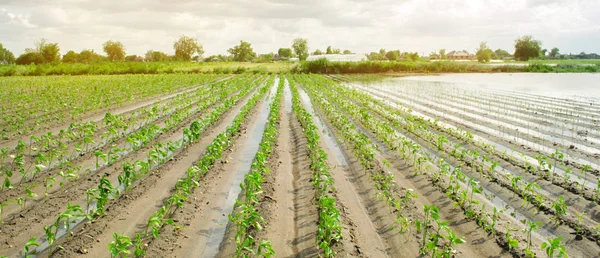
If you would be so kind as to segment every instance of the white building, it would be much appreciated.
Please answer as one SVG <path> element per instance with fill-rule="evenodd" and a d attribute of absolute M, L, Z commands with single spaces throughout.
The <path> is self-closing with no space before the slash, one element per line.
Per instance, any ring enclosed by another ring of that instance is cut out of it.
<path fill-rule="evenodd" d="M 349 62 L 355 62 L 368 60 L 367 59 L 365 55 L 355 54 L 345 54 L 347 55 L 339 54 L 325 54 L 323 55 L 312 55 L 308 57 L 307 56 L 307 61 L 312 61 L 324 58 L 330 61 Z"/>

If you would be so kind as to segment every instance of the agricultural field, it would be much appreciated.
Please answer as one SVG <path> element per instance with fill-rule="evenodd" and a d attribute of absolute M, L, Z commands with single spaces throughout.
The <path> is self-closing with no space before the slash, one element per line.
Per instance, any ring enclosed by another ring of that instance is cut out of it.
<path fill-rule="evenodd" d="M 458 257 L 594 257 L 600 255 L 600 108 L 597 97 L 569 98 L 513 90 L 463 86 L 459 84 L 373 75 L 339 75 L 243 73 L 238 75 L 204 74 L 118 75 L 27 77 L 11 77 L 0 80 L 0 183 L 0 257 Z"/>

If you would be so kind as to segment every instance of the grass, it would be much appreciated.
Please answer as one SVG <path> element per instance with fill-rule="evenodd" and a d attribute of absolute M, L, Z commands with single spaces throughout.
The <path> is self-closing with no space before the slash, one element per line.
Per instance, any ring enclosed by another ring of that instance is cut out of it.
<path fill-rule="evenodd" d="M 334 74 L 380 73 L 423 73 L 427 74 L 434 73 L 491 73 L 514 72 L 535 72 L 539 73 L 560 72 L 576 72 L 583 73 L 600 71 L 600 60 L 536 60 L 528 62 L 512 62 L 488 64 L 482 64 L 475 61 L 469 62 L 441 61 L 437 62 L 419 61 L 402 61 L 386 62 L 372 61 L 350 62 L 334 62 L 323 60 L 296 62 L 281 62 L 261 63 L 219 62 L 198 63 L 194 62 L 155 62 L 150 63 L 138 62 L 110 62 L 87 64 L 70 64 L 64 63 L 36 65 L 0 65 L 0 76 L 35 76 L 58 75 L 105 75 L 128 74 L 162 74 L 185 73 L 216 73 L 220 74 L 261 73 L 279 73 L 292 72 Z M 552 62 L 560 61 L 556 66 L 551 66 Z"/>
<path fill-rule="evenodd" d="M 245 73 L 243 72 L 278 73 L 293 70 L 297 63 L 285 62 L 261 63 L 216 62 L 205 63 L 187 62 L 154 62 L 150 63 L 138 62 L 102 62 L 104 63 L 82 64 L 70 64 L 66 63 L 35 65 L 0 65 L 0 76 L 32 76 L 55 75 L 104 75 L 127 74 L 159 74 L 182 73 Z"/>
<path fill-rule="evenodd" d="M 600 59 L 550 59 L 546 59 L 545 60 L 541 60 L 519 61 L 504 61 L 504 63 L 526 64 L 534 63 L 545 64 L 569 64 L 573 65 L 580 64 L 598 64 L 600 63 Z"/>

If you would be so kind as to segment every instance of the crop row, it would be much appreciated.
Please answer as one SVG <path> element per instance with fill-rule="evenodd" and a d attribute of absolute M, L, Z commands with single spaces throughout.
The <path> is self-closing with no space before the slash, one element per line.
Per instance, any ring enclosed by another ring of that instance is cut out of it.
<path fill-rule="evenodd" d="M 547 126 L 539 125 L 534 128 L 530 125 L 530 122 L 518 123 L 514 121 L 510 122 L 506 122 L 501 119 L 497 119 L 489 118 L 489 114 L 474 111 L 474 107 L 467 107 L 463 105 L 462 108 L 456 108 L 457 104 L 439 104 L 447 102 L 443 101 L 433 100 L 423 94 L 413 93 L 398 94 L 387 90 L 381 90 L 392 96 L 403 100 L 403 102 L 407 102 L 419 109 L 443 111 L 445 117 L 456 116 L 455 120 L 461 122 L 465 121 L 475 123 L 488 123 L 491 125 L 486 127 L 494 128 L 498 127 L 504 133 L 510 134 L 510 138 L 515 137 L 532 142 L 526 145 L 531 145 L 535 148 L 539 148 L 535 143 L 539 141 L 541 145 L 550 148 L 557 148 L 566 153 L 572 152 L 581 153 L 585 155 L 592 155 L 599 151 L 592 143 L 598 139 L 588 137 L 586 141 L 571 141 L 565 144 L 564 137 L 559 130 L 551 126 Z M 407 97 L 411 94 L 416 97 Z M 450 115 L 447 113 L 453 113 L 457 115 Z"/>
<path fill-rule="evenodd" d="M 310 167 L 312 172 L 319 217 L 316 239 L 317 246 L 323 250 L 324 257 L 333 257 L 335 253 L 333 246 L 342 239 L 342 225 L 340 219 L 340 212 L 336 206 L 336 198 L 330 194 L 333 190 L 333 179 L 330 174 L 326 153 L 320 146 L 320 138 L 318 130 L 311 117 L 311 114 L 305 110 L 300 101 L 298 89 L 293 81 L 289 79 L 289 83 L 292 94 L 292 109 L 295 115 L 303 129 L 304 134 L 308 142 L 308 153 L 311 162 Z"/>
<path fill-rule="evenodd" d="M 403 126 L 406 131 L 411 131 L 421 130 L 424 139 L 438 145 L 447 143 L 449 140 L 443 135 L 435 135 L 423 130 L 428 127 L 445 133 L 466 144 L 471 144 L 480 148 L 491 155 L 490 156 L 480 155 L 478 152 L 467 150 L 459 144 L 452 144 L 451 151 L 452 155 L 469 156 L 480 163 L 482 168 L 485 166 L 490 168 L 491 173 L 497 173 L 502 172 L 503 168 L 497 167 L 499 159 L 507 161 L 516 166 L 520 167 L 533 176 L 550 181 L 555 185 L 563 188 L 575 194 L 579 194 L 588 200 L 597 203 L 600 195 L 600 187 L 596 184 L 591 184 L 586 177 L 589 172 L 593 172 L 590 165 L 586 164 L 580 166 L 580 172 L 577 178 L 572 179 L 573 170 L 569 167 L 564 170 L 556 168 L 569 163 L 573 165 L 572 161 L 567 160 L 563 154 L 557 150 L 547 156 L 543 154 L 536 155 L 532 158 L 517 152 L 497 151 L 494 145 L 485 143 L 483 138 L 475 137 L 470 132 L 457 128 L 446 126 L 436 121 L 430 121 L 411 114 L 411 112 L 397 108 L 389 109 L 389 104 L 375 109 L 380 115 L 385 116 L 394 121 L 410 121 L 413 123 L 421 124 L 424 126 L 410 127 Z M 393 113 L 394 117 L 389 117 L 389 112 Z"/>
<path fill-rule="evenodd" d="M 172 224 L 173 220 L 170 218 L 177 208 L 184 205 L 188 197 L 199 185 L 199 180 L 207 174 L 215 162 L 221 159 L 223 152 L 231 145 L 235 135 L 239 134 L 242 125 L 246 120 L 249 113 L 256 105 L 259 100 L 263 97 L 273 83 L 273 77 L 271 77 L 245 105 L 236 116 L 231 124 L 223 133 L 219 134 L 207 148 L 205 153 L 195 165 L 188 169 L 186 176 L 178 181 L 175 186 L 172 195 L 164 202 L 163 206 L 150 217 L 147 223 L 146 231 L 142 233 L 137 233 L 133 242 L 135 249 L 134 253 L 135 257 L 141 257 L 145 256 L 145 243 L 150 238 L 155 239 L 159 237 L 160 232 L 163 227 Z M 132 243 L 128 236 L 121 235 L 114 233 L 114 241 L 109 244 L 109 248 L 113 257 L 129 254 Z"/>
<path fill-rule="evenodd" d="M 393 175 L 385 172 L 380 168 L 375 169 L 377 162 L 375 156 L 374 144 L 365 134 L 360 131 L 344 113 L 349 110 L 339 110 L 332 102 L 345 101 L 336 96 L 332 96 L 333 92 L 314 80 L 316 77 L 300 79 L 315 103 L 333 126 L 353 148 L 355 156 L 360 160 L 364 169 L 371 172 L 371 178 L 380 196 L 390 207 L 392 212 L 396 217 L 396 226 L 402 234 L 410 231 L 410 226 L 414 223 L 418 232 L 423 234 L 421 245 L 421 254 L 431 253 L 433 257 L 437 255 L 449 256 L 456 252 L 455 246 L 465 242 L 449 227 L 449 223 L 440 220 L 439 209 L 433 205 L 423 205 L 424 216 L 412 220 L 404 210 L 408 207 L 414 205 L 412 198 L 418 197 L 409 189 L 400 189 L 395 183 Z"/>
<path fill-rule="evenodd" d="M 192 76 L 172 75 L 140 75 L 138 76 L 125 76 L 107 77 L 97 76 L 76 78 L 72 77 L 38 78 L 15 78 L 2 81 L 2 99 L 0 107 L 2 114 L 0 120 L 4 121 L 1 137 L 5 139 L 46 128 L 52 125 L 63 123 L 81 118 L 84 114 L 109 108 L 133 101 L 137 101 L 159 95 L 172 93 L 191 86 L 205 83 L 217 79 L 219 75 L 196 75 Z"/>
<path fill-rule="evenodd" d="M 128 135 L 127 139 L 136 139 L 136 142 L 131 142 L 131 146 L 122 148 L 112 147 L 108 152 L 104 153 L 99 150 L 95 151 L 96 164 L 95 168 L 85 168 L 85 174 L 88 175 L 98 171 L 104 167 L 109 166 L 122 159 L 127 155 L 136 151 L 141 147 L 147 145 L 164 133 L 171 130 L 176 127 L 186 119 L 196 112 L 185 111 L 172 116 L 172 118 L 177 118 L 171 123 L 167 123 L 162 127 L 151 124 L 147 129 L 143 128 L 134 133 Z M 56 181 L 56 174 L 47 176 L 43 181 L 42 185 L 23 185 L 25 193 L 19 193 L 17 197 L 12 200 L 7 200 L 0 205 L 0 214 L 2 206 L 13 200 L 19 204 L 23 208 L 27 199 L 38 197 L 35 192 L 41 193 L 42 188 L 46 199 L 52 190 Z M 250 84 L 246 85 L 247 81 L 241 79 L 238 84 L 231 87 L 223 88 L 219 88 L 219 94 L 215 94 L 211 97 L 202 102 L 198 103 L 194 107 L 197 111 L 203 110 L 216 103 L 224 99 L 232 92 L 238 90 L 241 86 L 245 87 L 241 92 L 248 92 L 253 86 Z M 65 184 L 65 180 L 77 180 L 82 173 L 82 166 L 65 166 L 60 169 L 69 168 L 60 172 L 59 175 L 64 178 L 60 183 L 61 189 Z M 150 151 L 149 155 L 156 156 L 160 154 L 160 147 L 154 146 L 155 149 Z M 195 130 L 200 130 L 195 121 L 192 125 Z M 99 159 L 104 160 L 105 164 L 100 166 Z M 193 134 L 190 133 L 185 135 L 193 138 Z M 173 148 L 177 145 L 173 144 L 170 148 Z M 35 191 L 36 188 L 41 190 Z"/>
<path fill-rule="evenodd" d="M 552 137 L 553 141 L 549 141 L 538 137 L 533 132 L 526 132 L 526 129 L 517 130 L 513 127 L 502 126 L 499 130 L 491 126 L 487 126 L 481 123 L 477 120 L 473 121 L 464 119 L 451 115 L 446 112 L 444 107 L 439 107 L 435 109 L 422 106 L 411 99 L 406 100 L 406 96 L 401 96 L 385 90 L 360 87 L 375 95 L 384 96 L 386 98 L 393 98 L 396 102 L 401 101 L 404 106 L 419 110 L 432 116 L 440 118 L 473 128 L 475 130 L 481 131 L 492 136 L 500 138 L 512 145 L 517 145 L 516 148 L 521 146 L 534 150 L 547 156 L 550 157 L 560 145 L 565 158 L 569 159 L 569 163 L 580 168 L 587 164 L 597 167 L 597 162 L 595 158 L 578 158 L 578 156 L 585 155 L 595 152 L 596 148 L 591 148 L 581 144 L 571 143 L 572 147 L 566 147 L 558 143 L 562 140 Z M 499 145 L 496 142 L 491 144 Z M 528 141 L 525 137 L 529 137 Z"/>
<path fill-rule="evenodd" d="M 469 101 L 461 101 L 459 97 L 446 92 L 431 94 L 427 92 L 419 93 L 419 98 L 426 103 L 438 103 L 443 102 L 445 107 L 449 107 L 448 111 L 453 111 L 462 114 L 475 114 L 479 117 L 485 117 L 487 121 L 502 124 L 509 124 L 519 128 L 527 129 L 527 131 L 531 131 L 535 130 L 535 136 L 540 138 L 546 135 L 557 137 L 568 143 L 572 141 L 585 145 L 589 147 L 594 147 L 593 144 L 599 144 L 598 137 L 588 132 L 576 128 L 571 124 L 556 122 L 550 125 L 541 120 L 537 120 L 538 114 L 531 114 L 528 116 L 524 116 L 519 112 L 509 112 L 502 108 L 491 109 L 489 105 L 481 106 Z M 565 130 L 571 130 L 571 134 L 565 133 Z M 402 91 L 397 94 L 403 94 L 408 91 Z M 561 142 L 563 145 L 565 142 Z"/>
<path fill-rule="evenodd" d="M 143 161 L 139 160 L 132 163 L 127 163 L 123 165 L 122 171 L 118 177 L 118 184 L 116 185 L 103 177 L 100 181 L 97 188 L 88 189 L 86 199 L 87 207 L 85 211 L 78 205 L 67 205 L 67 209 L 58 217 L 55 223 L 44 227 L 46 232 L 45 239 L 51 247 L 57 237 L 58 229 L 65 225 L 68 233 L 70 228 L 69 224 L 76 220 L 79 224 L 84 219 L 92 220 L 101 218 L 104 214 L 108 204 L 111 199 L 116 199 L 124 193 L 130 190 L 133 185 L 152 170 L 171 159 L 177 152 L 193 143 L 197 141 L 204 132 L 208 128 L 218 120 L 224 113 L 235 105 L 239 100 L 250 92 L 255 87 L 247 87 L 222 103 L 201 119 L 193 122 L 189 127 L 183 129 L 183 138 L 180 140 L 156 144 L 148 156 L 148 161 Z M 222 134 L 216 138 L 214 143 L 208 147 L 208 153 L 201 161 L 198 166 L 188 171 L 188 174 L 193 173 L 198 168 L 203 171 L 208 171 L 209 166 L 202 164 L 209 164 L 210 158 L 215 158 L 214 153 L 227 143 L 225 134 Z M 263 93 L 266 90 L 264 85 L 259 92 Z M 61 215 L 66 213 L 71 215 L 67 217 Z M 169 200 L 173 201 L 179 196 L 177 196 Z M 259 98 L 255 96 L 252 100 Z"/>
<path fill-rule="evenodd" d="M 533 145 L 526 145 L 529 147 L 533 147 L 540 150 L 540 154 L 533 157 L 533 158 L 510 149 L 499 144 L 473 134 L 469 132 L 437 120 L 429 121 L 433 118 L 425 119 L 419 115 L 413 115 L 414 112 L 410 109 L 400 106 L 396 103 L 391 102 L 387 105 L 396 105 L 403 116 L 406 116 L 413 120 L 427 124 L 431 127 L 445 132 L 460 139 L 473 144 L 487 151 L 496 155 L 501 155 L 502 159 L 506 160 L 516 165 L 522 166 L 530 170 L 535 167 L 543 164 L 544 169 L 553 170 L 558 170 L 556 174 L 561 174 L 566 178 L 570 177 L 571 172 L 571 168 L 561 169 L 557 169 L 557 167 L 567 165 L 583 170 L 583 179 L 577 178 L 582 190 L 584 186 L 596 188 L 595 181 L 591 182 L 585 176 L 588 172 L 598 176 L 598 170 L 590 168 L 593 164 L 591 164 L 585 160 L 567 156 L 558 150 L 544 147 L 540 149 L 537 144 Z M 388 94 L 384 95 L 375 91 L 365 88 L 356 86 L 366 91 L 379 98 L 386 102 Z M 469 123 L 479 130 L 491 134 L 492 132 L 478 125 Z M 501 152 L 497 149 L 505 149 Z M 518 165 L 516 161 L 523 163 Z M 549 169 L 548 165 L 554 165 Z"/>
<path fill-rule="evenodd" d="M 353 114 L 349 108 L 357 109 L 353 117 L 358 120 L 365 126 L 376 133 L 379 139 L 386 143 L 391 149 L 399 149 L 403 157 L 412 161 L 416 168 L 416 173 L 421 173 L 427 171 L 433 183 L 438 185 L 445 190 L 449 197 L 462 206 L 467 216 L 478 221 L 478 224 L 482 225 L 486 231 L 493 232 L 498 222 L 497 210 L 495 208 L 493 214 L 488 214 L 483 206 L 480 211 L 476 211 L 472 204 L 478 204 L 473 198 L 473 193 L 481 192 L 477 182 L 472 178 L 468 178 L 459 168 L 451 169 L 450 165 L 441 159 L 433 160 L 430 153 L 423 152 L 421 146 L 402 136 L 398 136 L 392 128 L 390 122 L 396 125 L 403 119 L 396 117 L 388 123 L 382 122 L 369 114 L 369 109 L 364 109 L 369 101 L 367 96 L 362 95 L 362 99 L 357 99 L 358 93 L 353 96 L 345 95 L 356 102 L 362 103 L 363 107 L 357 108 L 349 103 L 343 103 L 346 98 L 331 98 L 339 101 L 336 101 L 347 108 L 343 110 Z M 509 249 L 513 247 L 517 244 L 508 232 L 503 236 Z M 448 175 L 449 184 L 447 184 L 440 178 L 445 175 Z M 406 128 L 414 129 L 424 125 L 407 125 Z M 340 87 L 332 87 L 338 92 L 345 91 Z M 531 252 L 529 242 L 525 252 Z M 334 84 L 330 82 L 326 82 L 330 88 Z M 437 165 L 437 171 L 429 171 Z M 428 163 L 431 167 L 429 169 L 427 164 L 423 170 L 423 165 Z M 489 218 L 493 219 L 491 223 L 486 220 Z M 467 190 L 460 190 L 466 185 Z M 391 108 L 386 106 L 385 111 Z M 536 223 L 528 223 L 528 225 L 533 225 Z M 471 190 L 469 198 L 469 187 Z"/>
<path fill-rule="evenodd" d="M 217 90 L 224 90 L 219 94 L 214 94 L 214 87 L 200 90 L 186 101 L 178 105 L 172 104 L 173 108 L 159 115 L 156 106 L 149 111 L 148 119 L 138 124 L 135 120 L 123 121 L 123 116 L 107 113 L 103 121 L 109 128 L 102 134 L 101 139 L 97 139 L 99 134 L 95 123 L 89 123 L 78 133 L 69 129 L 56 135 L 49 133 L 39 138 L 32 136 L 32 142 L 37 144 L 29 144 L 28 155 L 23 142 L 19 142 L 11 156 L 12 164 L 2 167 L 4 178 L 3 188 L 10 188 L 18 182 L 10 182 L 13 173 L 19 172 L 22 176 L 18 180 L 20 184 L 28 181 L 41 172 L 49 170 L 55 167 L 59 167 L 64 171 L 73 171 L 73 160 L 82 156 L 89 151 L 93 152 L 97 159 L 101 155 L 106 163 L 111 163 L 121 156 L 140 147 L 158 135 L 168 131 L 184 119 L 223 98 L 236 88 L 226 87 L 217 83 Z M 125 136 L 127 134 L 126 140 L 132 145 L 128 151 L 122 143 L 119 148 L 113 143 Z M 162 128 L 157 125 L 157 118 L 171 116 L 166 119 Z M 0 161 L 4 161 L 8 156 L 9 151 L 5 149 L 0 156 Z M 84 138 L 83 140 L 72 144 L 66 144 L 73 138 Z M 100 149 L 105 146 L 111 146 L 107 153 L 103 154 Z M 27 167 L 26 160 L 30 156 L 35 157 L 31 164 Z M 74 137 L 65 139 L 65 135 L 71 135 Z"/>
<path fill-rule="evenodd" d="M 240 186 L 244 194 L 236 202 L 236 208 L 229 216 L 229 220 L 235 225 L 236 229 L 235 239 L 236 247 L 236 257 L 269 257 L 275 254 L 271 246 L 270 240 L 263 240 L 257 243 L 256 232 L 262 230 L 262 224 L 264 220 L 256 206 L 260 203 L 259 197 L 263 192 L 261 188 L 267 174 L 271 173 L 267 164 L 267 160 L 271 155 L 278 136 L 278 125 L 280 122 L 280 114 L 282 94 L 285 80 L 280 76 L 276 94 L 271 105 L 267 122 L 258 151 L 251 166 L 250 172 L 244 175 L 244 181 Z"/>
<path fill-rule="evenodd" d="M 586 236 L 595 242 L 599 237 L 599 229 L 585 225 L 590 221 L 582 214 L 567 206 L 565 200 L 560 196 L 554 199 L 550 198 L 551 194 L 540 187 L 535 178 L 530 181 L 527 180 L 517 172 L 511 173 L 502 167 L 498 166 L 498 162 L 482 153 L 465 149 L 459 144 L 454 144 L 448 141 L 445 136 L 432 133 L 425 130 L 428 126 L 435 127 L 434 125 L 420 124 L 416 126 L 403 126 L 402 128 L 414 134 L 418 137 L 429 143 L 436 148 L 447 153 L 461 163 L 469 166 L 481 176 L 482 174 L 490 178 L 492 182 L 497 184 L 513 192 L 522 198 L 524 203 L 530 203 L 537 209 L 553 215 L 555 221 L 565 223 L 575 230 L 577 235 L 582 236 Z M 539 164 L 535 167 L 528 164 L 523 167 L 525 172 L 529 173 L 536 177 L 548 180 L 558 186 L 565 186 L 569 179 L 556 174 L 551 173 L 553 166 L 548 162 L 548 158 L 543 156 L 537 156 Z M 378 114 L 386 118 L 397 125 L 399 121 L 404 121 L 402 117 L 388 113 L 395 110 L 388 106 L 384 108 L 375 109 Z M 591 196 L 583 195 L 588 199 L 597 203 L 597 194 Z M 578 195 L 578 190 L 574 188 L 566 187 L 564 188 Z M 585 175 L 587 167 L 584 166 L 580 173 Z M 426 120 L 406 120 L 409 121 L 428 121 Z M 593 190 L 597 193 L 598 190 Z"/>

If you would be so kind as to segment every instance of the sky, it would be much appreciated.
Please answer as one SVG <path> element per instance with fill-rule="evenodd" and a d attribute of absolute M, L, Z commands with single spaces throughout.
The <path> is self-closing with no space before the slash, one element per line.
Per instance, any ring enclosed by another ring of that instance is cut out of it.
<path fill-rule="evenodd" d="M 173 42 L 183 35 L 195 37 L 204 45 L 205 55 L 224 54 L 241 40 L 250 42 L 257 53 L 277 52 L 279 47 L 290 47 L 293 38 L 306 38 L 311 52 L 317 49 L 324 50 L 328 46 L 360 53 L 396 49 L 427 54 L 440 49 L 475 51 L 481 41 L 486 41 L 491 49 L 501 48 L 513 52 L 515 39 L 524 35 L 531 35 L 542 42 L 543 48 L 559 47 L 561 53 L 600 52 L 600 0 L 345 0 L 222 0 L 218 1 L 154 0 L 0 0 L 0 43 L 17 55 L 32 47 L 38 39 L 45 38 L 52 43 L 58 43 L 63 54 L 70 50 L 93 49 L 102 54 L 102 43 L 108 40 L 122 41 L 128 54 L 142 55 L 148 50 L 158 50 L 173 54 Z"/>

